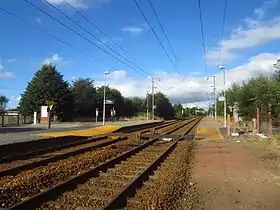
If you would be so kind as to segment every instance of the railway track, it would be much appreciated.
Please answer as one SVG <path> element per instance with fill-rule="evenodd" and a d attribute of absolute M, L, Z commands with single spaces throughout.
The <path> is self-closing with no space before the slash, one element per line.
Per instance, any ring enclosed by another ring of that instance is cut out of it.
<path fill-rule="evenodd" d="M 8 207 L 22 201 L 26 198 L 34 195 L 45 189 L 64 181 L 71 177 L 83 172 L 90 168 L 108 160 L 120 154 L 138 146 L 145 142 L 142 140 L 127 140 L 125 141 L 118 141 L 113 144 L 111 144 L 86 152 L 74 156 L 72 155 L 77 152 L 72 151 L 68 153 L 59 154 L 68 158 L 62 159 L 55 156 L 54 157 L 51 162 L 47 162 L 49 158 L 42 160 L 15 168 L 23 171 L 14 176 L 4 176 L 0 178 L 0 206 L 4 207 Z M 31 170 L 25 170 L 23 168 L 29 165 L 33 166 Z M 174 123 L 168 123 L 167 126 L 174 126 Z M 14 167 L 6 171 L 13 171 Z M 79 149 L 77 153 L 82 153 Z M 162 128 L 161 124 L 160 128 Z M 40 163 L 44 162 L 44 164 Z"/>
<path fill-rule="evenodd" d="M 81 141 L 70 142 L 69 144 L 65 144 L 55 147 L 38 150 L 33 151 L 17 155 L 10 156 L 4 157 L 0 159 L 0 177 L 10 175 L 15 175 L 22 171 L 32 169 L 36 167 L 45 165 L 52 162 L 63 159 L 86 152 L 90 151 L 94 149 L 102 147 L 127 139 L 127 137 L 135 133 L 140 132 L 145 133 L 149 132 L 151 128 L 154 128 L 155 130 L 159 130 L 178 123 L 178 121 L 172 121 L 155 126 L 148 128 L 144 124 L 145 128 L 143 129 L 138 127 L 131 129 L 127 132 L 118 137 L 113 134 L 110 136 L 103 135 L 98 137 L 94 137 L 85 139 L 81 137 Z M 136 139 L 136 136 L 132 138 Z"/>
<path fill-rule="evenodd" d="M 122 154 L 114 158 L 104 159 L 95 165 L 91 163 L 77 174 L 73 173 L 68 179 L 61 180 L 54 185 L 54 183 L 44 188 L 38 188 L 36 192 L 30 193 L 24 192 L 35 188 L 32 186 L 26 189 L 26 185 L 17 185 L 22 191 L 14 191 L 20 194 L 19 199 L 13 199 L 5 202 L 5 198 L 13 198 L 12 194 L 7 191 L 2 192 L 2 199 L 0 196 L 0 203 L 4 202 L 3 207 L 11 207 L 11 209 L 32 209 L 40 207 L 44 209 L 62 208 L 67 209 L 74 206 L 89 206 L 94 208 L 101 207 L 109 209 L 113 206 L 122 206 L 126 200 L 127 196 L 131 195 L 136 188 L 141 186 L 141 184 L 157 167 L 174 148 L 183 135 L 191 131 L 194 126 L 199 122 L 200 118 L 197 118 L 171 125 L 168 134 L 172 133 L 178 135 L 174 141 L 170 142 L 164 142 L 160 140 L 160 136 L 148 141 L 130 141 L 136 144 L 139 143 L 138 146 L 133 145 L 130 150 L 123 150 Z M 44 203 L 49 200 L 54 200 L 56 201 Z M 91 159 L 98 156 L 95 154 Z M 91 192 L 90 195 L 84 193 Z M 84 183 L 78 186 L 76 185 Z M 98 177 L 99 172 L 100 176 Z"/>

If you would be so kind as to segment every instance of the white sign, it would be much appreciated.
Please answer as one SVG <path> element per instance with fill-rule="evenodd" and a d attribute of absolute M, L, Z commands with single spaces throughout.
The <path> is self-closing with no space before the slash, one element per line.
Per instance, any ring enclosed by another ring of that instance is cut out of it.
<path fill-rule="evenodd" d="M 41 106 L 41 120 L 46 121 L 48 118 L 48 106 Z"/>
<path fill-rule="evenodd" d="M 224 96 L 220 96 L 218 99 L 218 101 L 225 101 L 225 97 Z"/>
<path fill-rule="evenodd" d="M 97 108 L 96 110 L 96 116 L 100 115 L 99 114 L 99 112 Z"/>
<path fill-rule="evenodd" d="M 105 100 L 105 104 L 114 104 L 116 102 L 113 100 Z"/>

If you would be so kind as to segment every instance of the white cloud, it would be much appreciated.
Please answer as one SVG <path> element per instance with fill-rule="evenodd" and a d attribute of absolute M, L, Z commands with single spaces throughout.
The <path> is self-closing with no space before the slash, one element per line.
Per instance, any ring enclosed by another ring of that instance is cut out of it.
<path fill-rule="evenodd" d="M 201 75 L 202 72 L 196 71 L 192 72 L 190 72 L 191 75 L 196 76 Z"/>
<path fill-rule="evenodd" d="M 8 100 L 16 101 L 20 101 L 21 97 L 21 96 L 18 97 L 12 96 L 8 98 L 10 99 Z"/>
<path fill-rule="evenodd" d="M 0 66 L 0 78 L 8 78 L 13 76 L 14 75 L 10 72 L 5 71 L 1 63 Z"/>
<path fill-rule="evenodd" d="M 10 59 L 7 60 L 8 63 L 12 63 L 18 61 L 14 58 Z"/>
<path fill-rule="evenodd" d="M 111 72 L 108 77 L 108 78 L 112 78 L 114 80 L 118 80 L 127 78 L 126 77 L 126 71 L 122 70 L 117 70 L 112 72 Z"/>
<path fill-rule="evenodd" d="M 237 51 L 250 48 L 267 43 L 274 40 L 280 39 L 280 16 L 272 18 L 271 20 L 263 20 L 248 18 L 244 19 L 243 21 L 245 25 L 239 27 L 232 30 L 229 38 L 224 39 L 222 43 L 220 43 L 215 47 L 207 51 L 206 57 L 209 64 L 216 64 L 218 57 L 220 47 L 222 46 L 221 63 L 227 62 L 233 60 L 237 57 Z M 273 3 L 268 3 L 271 4 Z M 259 13 L 261 12 L 256 12 Z"/>
<path fill-rule="evenodd" d="M 133 35 L 138 35 L 142 33 L 144 29 L 140 27 L 130 27 L 126 26 L 122 28 L 122 31 L 127 32 Z"/>
<path fill-rule="evenodd" d="M 39 23 L 40 25 L 42 22 L 41 18 L 37 18 L 39 17 L 35 18 L 35 21 Z"/>
<path fill-rule="evenodd" d="M 87 8 L 88 6 L 87 2 L 91 5 L 95 7 L 97 7 L 103 4 L 104 3 L 106 3 L 110 1 L 111 0 L 46 0 L 50 3 L 56 5 L 65 5 L 65 1 L 66 2 L 72 6 L 76 8 Z"/>
<path fill-rule="evenodd" d="M 86 4 L 84 0 L 46 0 L 50 3 L 56 5 L 60 5 L 65 4 L 65 1 L 74 7 L 79 8 L 85 8 L 86 6 Z"/>
<path fill-rule="evenodd" d="M 183 83 L 180 77 L 174 73 L 169 73 L 162 71 L 160 72 L 155 72 L 156 76 L 160 78 L 161 82 L 157 83 L 157 90 L 165 93 L 170 99 L 172 103 L 176 103 L 179 101 L 184 104 L 189 106 L 196 105 L 203 107 L 207 106 L 209 102 L 209 93 L 212 92 L 212 80 L 207 81 L 207 76 L 203 77 L 199 77 L 185 76 L 185 80 Z M 240 83 L 260 74 L 271 75 L 274 71 L 273 65 L 280 57 L 280 53 L 278 54 L 263 53 L 248 59 L 248 62 L 244 64 L 231 69 L 227 70 L 226 75 L 226 86 L 229 87 L 233 83 Z M 134 78 L 128 75 L 128 72 L 120 69 L 109 76 L 107 81 L 110 86 L 120 90 L 125 97 L 132 97 L 136 96 L 141 97 L 145 97 L 146 91 L 151 89 L 151 78 Z M 216 75 L 216 84 L 217 92 L 223 91 L 223 73 L 219 71 Z M 103 80 L 95 82 L 98 85 L 103 85 L 104 81 Z"/>
<path fill-rule="evenodd" d="M 268 9 L 272 7 L 278 3 L 278 1 L 276 0 L 266 0 L 268 1 L 264 1 L 261 7 L 254 10 L 254 14 L 256 15 L 258 19 L 262 19 L 265 15 Z"/>
<path fill-rule="evenodd" d="M 59 62 L 63 60 L 64 59 L 57 54 L 55 54 L 49 58 L 47 58 L 42 62 L 42 66 L 44 64 L 54 64 Z"/>

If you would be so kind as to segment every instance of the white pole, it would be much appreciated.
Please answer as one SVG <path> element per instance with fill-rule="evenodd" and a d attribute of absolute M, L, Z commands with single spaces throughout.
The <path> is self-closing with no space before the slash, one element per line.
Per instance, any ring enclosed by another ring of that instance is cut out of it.
<path fill-rule="evenodd" d="M 224 126 L 226 129 L 226 118 L 227 114 L 226 107 L 226 83 L 225 78 L 226 80 L 225 75 L 225 68 L 223 69 L 224 71 L 223 70 L 224 82 Z"/>
<path fill-rule="evenodd" d="M 213 78 L 214 82 L 213 80 L 214 86 L 214 104 L 215 114 L 215 118 L 213 119 L 217 120 L 217 112 L 216 97 L 216 76 L 213 76 Z"/>
<path fill-rule="evenodd" d="M 154 120 L 154 107 L 155 109 L 154 105 L 155 106 L 154 102 L 155 104 L 154 95 L 154 77 L 152 77 L 152 120 Z"/>
<path fill-rule="evenodd" d="M 147 93 L 147 120 L 149 120 L 149 102 L 148 97 L 149 99 L 148 90 Z"/>
<path fill-rule="evenodd" d="M 34 118 L 33 123 L 34 125 L 37 124 L 37 112 L 34 112 Z"/>
<path fill-rule="evenodd" d="M 106 76 L 107 72 L 104 72 L 104 95 L 103 99 L 104 97 L 103 104 L 103 125 L 105 125 L 105 116 L 106 102 Z"/>

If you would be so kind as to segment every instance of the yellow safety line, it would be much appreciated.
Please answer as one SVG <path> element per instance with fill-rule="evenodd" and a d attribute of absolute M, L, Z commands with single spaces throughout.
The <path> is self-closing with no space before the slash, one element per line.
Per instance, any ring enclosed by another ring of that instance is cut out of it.
<path fill-rule="evenodd" d="M 87 136 L 100 135 L 113 132 L 122 127 L 120 126 L 100 126 L 102 127 L 88 128 L 90 129 L 77 130 L 62 132 L 52 132 L 42 133 L 36 134 L 40 136 L 54 137 L 71 136 Z"/>

